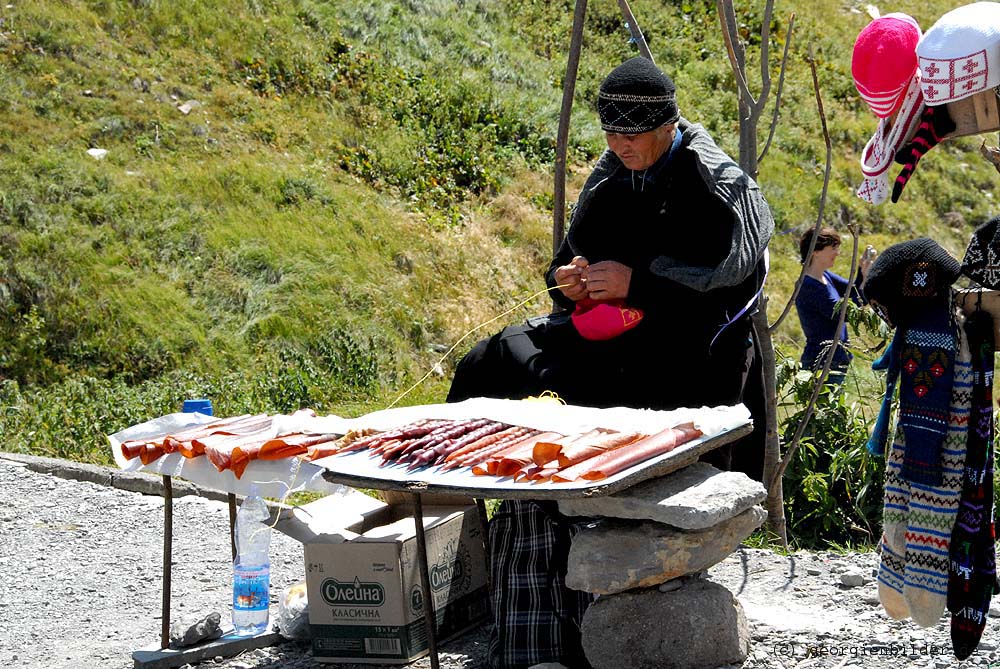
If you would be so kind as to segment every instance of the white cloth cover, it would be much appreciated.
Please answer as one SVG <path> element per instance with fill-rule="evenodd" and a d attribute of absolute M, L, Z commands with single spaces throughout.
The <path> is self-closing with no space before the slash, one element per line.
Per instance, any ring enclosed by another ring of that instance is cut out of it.
<path fill-rule="evenodd" d="M 1000 84 L 1000 2 L 977 2 L 948 11 L 925 33 L 917 46 L 918 65 L 925 103 L 930 106 L 936 106 L 966 98 Z"/>

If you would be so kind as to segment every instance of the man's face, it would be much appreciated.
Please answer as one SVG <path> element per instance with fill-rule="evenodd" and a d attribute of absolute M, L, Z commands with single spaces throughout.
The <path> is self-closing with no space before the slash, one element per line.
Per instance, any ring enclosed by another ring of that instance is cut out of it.
<path fill-rule="evenodd" d="M 610 132 L 606 132 L 606 140 L 609 147 L 629 170 L 642 170 L 648 168 L 660 158 L 670 145 L 673 139 L 676 128 L 676 123 L 665 125 L 644 133 L 630 135 Z"/>

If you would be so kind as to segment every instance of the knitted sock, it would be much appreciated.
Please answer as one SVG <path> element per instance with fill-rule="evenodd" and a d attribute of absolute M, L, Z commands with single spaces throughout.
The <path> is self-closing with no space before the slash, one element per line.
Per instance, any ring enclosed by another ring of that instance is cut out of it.
<path fill-rule="evenodd" d="M 901 476 L 911 482 L 936 487 L 942 485 L 941 446 L 948 431 L 949 404 L 951 400 L 955 343 L 951 316 L 947 307 L 943 305 L 941 309 L 929 309 L 907 329 L 900 357 L 899 424 L 905 433 L 906 448 Z"/>
<path fill-rule="evenodd" d="M 954 653 L 959 660 L 965 660 L 979 644 L 989 611 L 990 600 L 996 588 L 995 550 L 992 519 L 993 503 L 993 469 L 992 452 L 993 430 L 992 395 L 994 352 L 994 331 L 993 319 L 989 312 L 977 311 L 968 317 L 965 328 L 972 356 L 972 398 L 962 493 L 958 515 L 951 537 L 948 609 L 952 612 L 951 635 Z"/>
<path fill-rule="evenodd" d="M 909 608 L 903 596 L 905 572 L 905 544 L 906 522 L 910 498 L 909 483 L 899 477 L 905 448 L 903 432 L 897 429 L 896 439 L 887 457 L 885 490 L 883 514 L 883 535 L 881 545 L 881 560 L 878 575 L 878 594 L 883 607 L 889 616 L 898 620 L 910 617 Z"/>
<path fill-rule="evenodd" d="M 883 539 L 881 550 L 881 560 L 878 577 L 878 595 L 883 608 L 890 617 L 896 620 L 902 620 L 910 617 L 910 611 L 907 603 L 903 595 L 905 564 L 904 558 L 892 551 Z"/>
<path fill-rule="evenodd" d="M 937 624 L 946 606 L 949 575 L 949 549 L 951 532 L 955 523 L 962 487 L 970 402 L 971 378 L 970 355 L 964 335 L 959 335 L 959 348 L 954 366 L 954 382 L 951 389 L 951 403 L 948 415 L 948 431 L 939 455 L 942 480 L 940 487 L 911 483 L 906 535 L 904 593 L 913 621 L 927 628 Z"/>
<path fill-rule="evenodd" d="M 883 542 L 901 559 L 905 552 L 907 520 L 911 498 L 910 484 L 900 476 L 906 446 L 904 432 L 897 427 L 895 439 L 886 461 L 886 479 L 884 489 L 883 528 Z"/>
<path fill-rule="evenodd" d="M 955 130 L 956 126 L 944 105 L 925 107 L 919 124 L 912 140 L 899 151 L 895 158 L 897 162 L 903 164 L 903 168 L 896 179 L 891 196 L 891 202 L 896 203 L 922 156 L 937 144 L 947 135 Z"/>

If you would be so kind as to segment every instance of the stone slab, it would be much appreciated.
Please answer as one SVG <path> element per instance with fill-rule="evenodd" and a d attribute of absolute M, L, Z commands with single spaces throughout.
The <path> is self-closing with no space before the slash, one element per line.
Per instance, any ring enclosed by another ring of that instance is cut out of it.
<path fill-rule="evenodd" d="M 147 473 L 123 471 L 117 468 L 46 457 L 0 451 L 0 459 L 16 462 L 25 466 L 32 471 L 72 480 L 87 481 L 105 486 L 147 495 L 163 496 L 162 476 Z M 227 493 L 202 487 L 174 477 L 172 481 L 172 497 L 177 498 L 188 495 L 194 495 L 218 501 L 227 501 Z"/>
<path fill-rule="evenodd" d="M 637 522 L 607 520 L 585 528 L 573 537 L 568 558 L 566 584 L 569 588 L 603 595 L 613 594 L 633 589 L 653 586 L 682 576 L 703 570 L 725 559 L 763 522 L 767 514 L 761 506 L 755 506 L 732 518 L 706 530 L 687 532 L 649 521 Z"/>
<path fill-rule="evenodd" d="M 284 641 L 280 634 L 269 630 L 253 636 L 237 636 L 231 633 L 231 626 L 230 633 L 217 639 L 190 647 L 179 649 L 161 649 L 159 643 L 134 651 L 132 655 L 135 669 L 170 669 L 188 664 L 192 664 L 219 656 L 224 657 L 232 657 L 242 652 L 277 644 Z"/>
<path fill-rule="evenodd" d="M 766 499 L 766 491 L 763 484 L 739 472 L 723 472 L 706 463 L 697 462 L 681 470 L 660 478 L 647 481 L 624 491 L 604 497 L 585 499 L 567 499 L 558 501 L 560 512 L 569 516 L 595 516 L 656 521 L 682 529 L 697 530 L 708 528 L 735 516 Z"/>

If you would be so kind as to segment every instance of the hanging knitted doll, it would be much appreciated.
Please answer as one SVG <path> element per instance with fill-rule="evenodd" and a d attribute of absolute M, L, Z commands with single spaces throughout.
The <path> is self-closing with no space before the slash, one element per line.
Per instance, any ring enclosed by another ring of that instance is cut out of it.
<path fill-rule="evenodd" d="M 977 646 L 984 630 L 992 596 L 997 591 L 993 517 L 993 427 L 992 392 L 994 357 L 994 322 L 989 312 L 975 311 L 966 321 L 965 328 L 972 356 L 972 396 L 962 491 L 958 516 L 952 532 L 950 548 L 950 570 L 948 588 L 948 609 L 952 612 L 951 635 L 954 653 L 959 660 L 967 658 Z"/>
<path fill-rule="evenodd" d="M 931 239 L 923 238 L 888 247 L 870 269 L 864 290 L 884 318 L 898 329 L 889 351 L 889 368 L 898 374 L 900 406 L 896 436 L 888 457 L 879 592 L 885 610 L 894 618 L 912 617 L 920 626 L 936 625 L 946 605 L 948 577 L 948 543 L 957 510 L 963 472 L 970 388 L 969 354 L 963 338 L 957 338 L 951 318 L 950 285 L 958 277 L 959 263 Z M 896 379 L 892 379 L 869 448 L 876 453 L 884 452 L 891 391 Z"/>
<path fill-rule="evenodd" d="M 887 440 L 888 407 L 891 402 L 891 388 L 899 381 L 899 424 L 905 433 L 907 446 L 901 473 L 908 481 L 936 486 L 941 483 L 940 448 L 946 434 L 955 349 L 954 329 L 950 311 L 950 287 L 959 274 L 960 264 L 930 238 L 919 238 L 891 246 L 884 251 L 869 270 L 864 289 L 869 300 L 886 321 L 897 329 L 890 351 L 888 389 L 869 447 L 874 454 L 882 454 Z"/>
<path fill-rule="evenodd" d="M 965 328 L 972 354 L 973 382 L 967 454 L 959 513 L 951 538 L 948 608 L 952 613 L 951 632 L 953 650 L 959 661 L 967 658 L 978 645 L 985 627 L 992 596 L 1000 591 L 996 576 L 995 532 L 993 496 L 994 450 L 993 400 L 992 393 L 995 345 L 995 324 L 992 315 L 977 304 L 977 309 L 966 319 Z M 970 241 L 961 268 L 962 273 L 984 288 L 1000 289 L 1000 217 L 996 217 L 977 228 Z"/>

